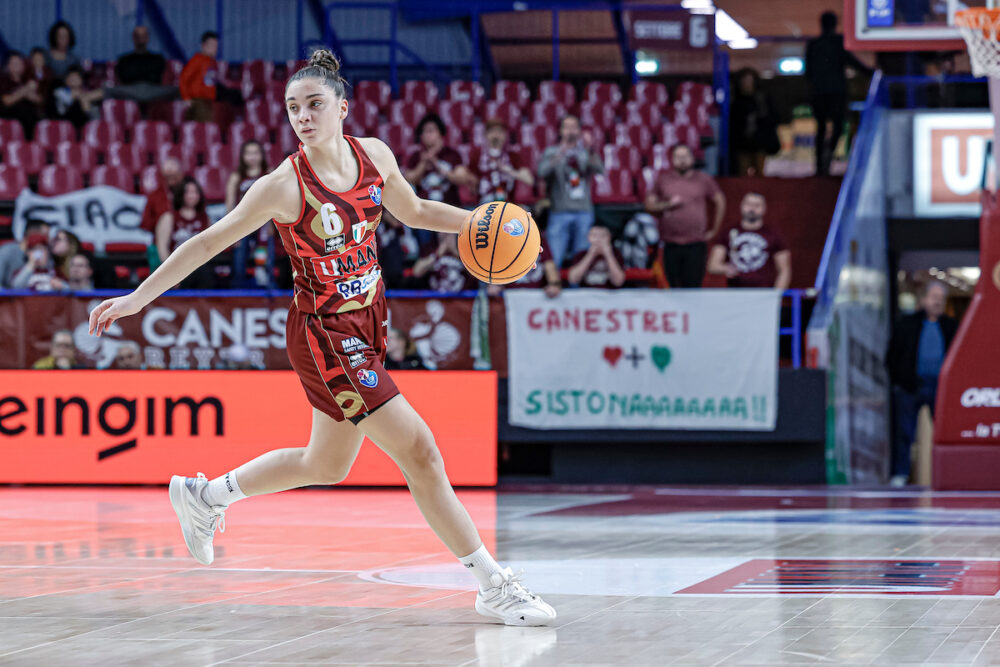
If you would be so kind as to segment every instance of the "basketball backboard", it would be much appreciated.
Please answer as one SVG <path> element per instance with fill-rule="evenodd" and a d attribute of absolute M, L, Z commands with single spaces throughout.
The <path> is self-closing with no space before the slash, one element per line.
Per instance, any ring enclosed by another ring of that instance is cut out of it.
<path fill-rule="evenodd" d="M 843 18 L 845 46 L 852 50 L 885 51 L 944 50 L 965 50 L 965 44 L 953 25 L 955 12 L 970 7 L 994 7 L 998 0 L 846 0 Z"/>

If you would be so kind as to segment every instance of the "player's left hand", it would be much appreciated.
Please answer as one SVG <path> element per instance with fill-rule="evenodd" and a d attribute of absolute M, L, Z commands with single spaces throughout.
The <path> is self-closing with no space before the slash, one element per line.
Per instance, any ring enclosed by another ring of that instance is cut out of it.
<path fill-rule="evenodd" d="M 132 293 L 123 296 L 105 300 L 91 311 L 89 321 L 89 334 L 99 336 L 109 328 L 116 320 L 139 312 L 144 304 L 139 303 Z"/>

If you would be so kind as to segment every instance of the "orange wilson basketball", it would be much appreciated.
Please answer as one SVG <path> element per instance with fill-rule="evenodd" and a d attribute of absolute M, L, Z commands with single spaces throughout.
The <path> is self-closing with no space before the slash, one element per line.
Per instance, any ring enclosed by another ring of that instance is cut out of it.
<path fill-rule="evenodd" d="M 459 230 L 458 247 L 460 258 L 471 275 L 483 282 L 500 285 L 514 282 L 526 274 L 537 260 L 540 250 L 540 232 L 537 225 L 529 213 L 517 205 L 508 202 L 496 201 L 479 206 Z"/>

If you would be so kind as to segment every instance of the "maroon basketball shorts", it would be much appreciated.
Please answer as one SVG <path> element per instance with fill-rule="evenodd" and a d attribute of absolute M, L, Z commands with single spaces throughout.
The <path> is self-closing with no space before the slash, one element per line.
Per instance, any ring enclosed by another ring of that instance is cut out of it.
<path fill-rule="evenodd" d="M 343 313 L 322 316 L 301 312 L 293 303 L 288 315 L 286 330 L 287 352 L 292 365 L 300 380 L 311 405 L 340 422 L 347 418 L 355 425 L 400 392 L 384 367 L 388 329 L 387 301 L 382 297 L 369 307 Z"/>

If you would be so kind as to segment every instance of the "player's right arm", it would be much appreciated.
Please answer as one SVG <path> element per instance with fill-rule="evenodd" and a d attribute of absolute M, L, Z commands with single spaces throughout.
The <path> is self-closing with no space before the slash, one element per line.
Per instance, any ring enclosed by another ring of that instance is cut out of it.
<path fill-rule="evenodd" d="M 90 333 L 99 335 L 118 319 L 138 312 L 168 289 L 177 284 L 210 259 L 245 236 L 257 230 L 273 218 L 281 223 L 297 220 L 302 203 L 295 176 L 286 160 L 273 172 L 258 179 L 235 208 L 216 223 L 178 246 L 160 266 L 135 290 L 129 294 L 102 302 L 90 313 Z"/>

